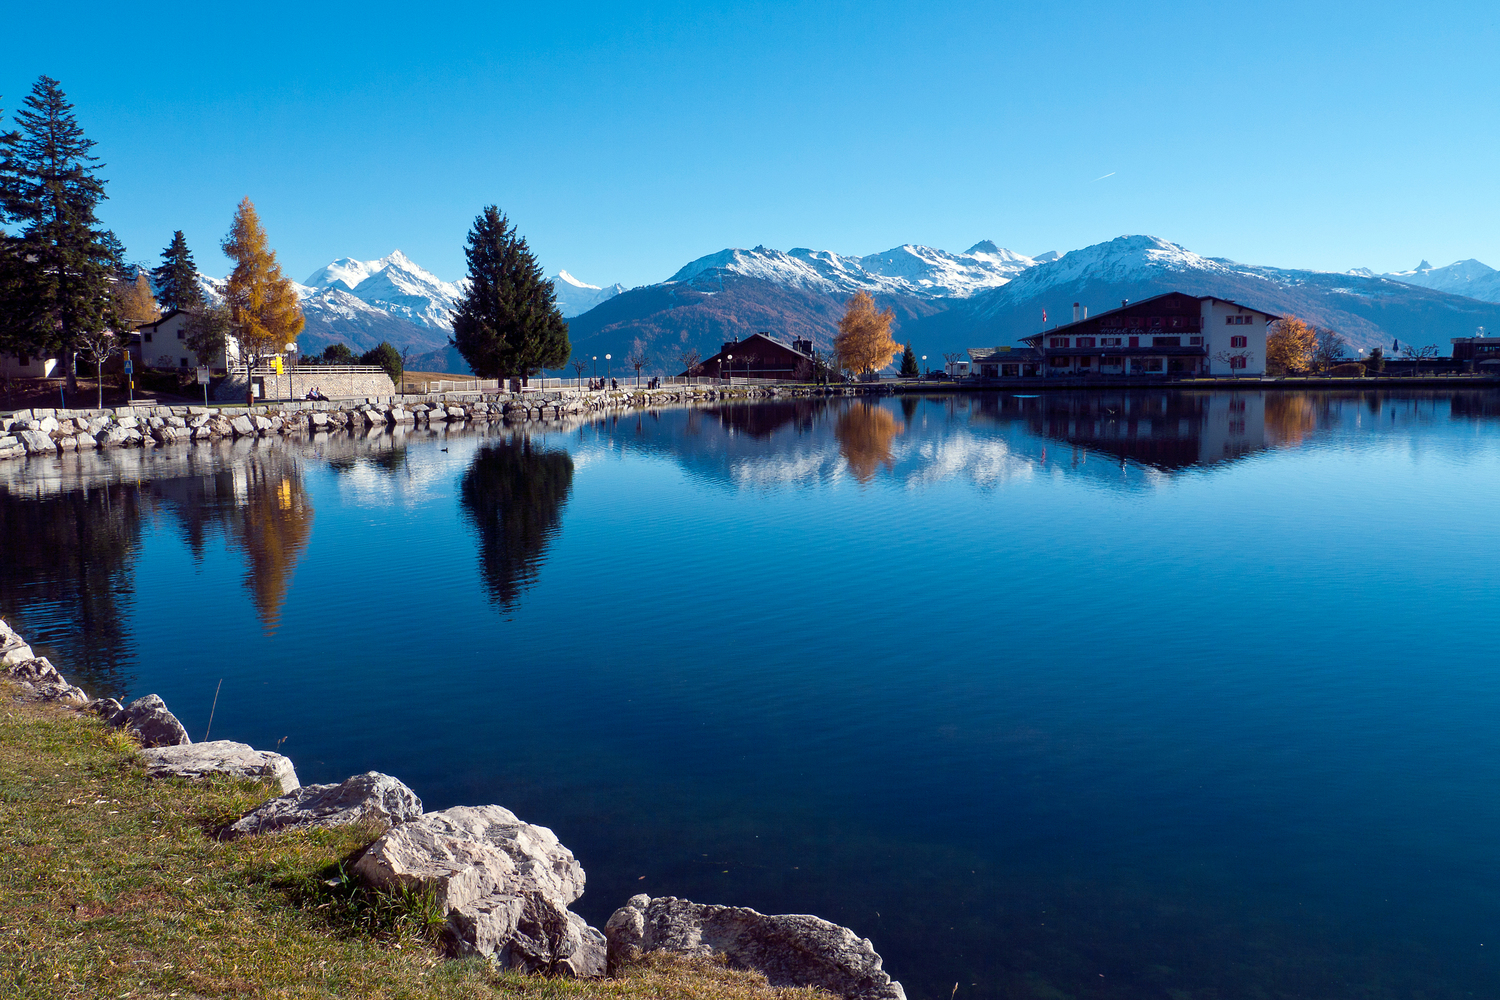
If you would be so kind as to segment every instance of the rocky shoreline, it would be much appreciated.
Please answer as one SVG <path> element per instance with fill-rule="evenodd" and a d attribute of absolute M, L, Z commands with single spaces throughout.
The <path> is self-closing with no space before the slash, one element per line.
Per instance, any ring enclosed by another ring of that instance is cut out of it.
<path fill-rule="evenodd" d="M 0 460 L 109 448 L 146 448 L 237 439 L 310 436 L 412 426 L 461 425 L 478 421 L 522 425 L 625 409 L 639 409 L 687 403 L 858 394 L 888 391 L 874 386 L 689 386 L 593 391 L 569 390 L 515 393 L 453 393 L 375 397 L 329 401 L 293 401 L 252 406 L 131 406 L 101 409 L 29 409 L 0 417 Z"/>
<path fill-rule="evenodd" d="M 483 956 L 505 969 L 586 978 L 609 976 L 653 951 L 688 957 L 720 957 L 732 968 L 758 970 L 772 986 L 815 986 L 849 1000 L 906 1000 L 901 984 L 890 979 L 871 943 L 849 929 L 811 915 L 765 915 L 746 908 L 700 904 L 673 897 L 634 896 L 614 912 L 601 933 L 568 908 L 583 894 L 586 878 L 582 866 L 550 829 L 525 822 L 500 805 L 460 806 L 425 813 L 418 795 L 396 778 L 372 771 L 332 784 L 301 786 L 290 758 L 229 740 L 195 743 L 161 698 L 151 693 L 124 705 L 111 698 L 93 698 L 71 683 L 4 622 L 0 620 L 0 673 L 16 686 L 18 697 L 97 715 L 111 726 L 130 730 L 141 745 L 146 777 L 196 780 L 216 774 L 268 783 L 280 792 L 217 831 L 219 838 L 257 837 L 289 830 L 372 822 L 384 831 L 361 853 L 352 870 L 371 887 L 429 892 L 445 920 L 443 934 L 449 954 Z"/>

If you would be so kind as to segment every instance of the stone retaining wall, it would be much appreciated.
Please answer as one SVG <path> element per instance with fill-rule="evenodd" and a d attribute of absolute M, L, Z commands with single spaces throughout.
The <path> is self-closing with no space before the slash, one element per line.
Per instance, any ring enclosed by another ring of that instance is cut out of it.
<path fill-rule="evenodd" d="M 659 389 L 588 391 L 567 390 L 517 393 L 453 393 L 371 397 L 334 401 L 302 401 L 246 406 L 141 406 L 83 410 L 35 408 L 0 417 L 0 459 L 101 448 L 145 447 L 236 438 L 286 436 L 409 425 L 430 425 L 477 421 L 511 424 L 584 418 L 602 411 L 697 402 L 797 397 L 813 395 L 860 395 L 884 390 L 856 385 L 826 388 L 761 386 L 753 387 L 672 386 Z"/>
<path fill-rule="evenodd" d="M 282 375 L 254 373 L 254 379 L 263 384 L 263 400 L 297 399 L 303 397 L 316 385 L 324 395 L 336 400 L 349 398 L 388 397 L 395 394 L 395 386 L 386 372 L 342 371 L 336 368 L 305 367 L 294 371 L 286 369 Z M 219 402 L 240 403 L 246 399 L 246 381 L 242 370 L 238 373 L 231 372 L 214 391 L 213 398 Z"/>

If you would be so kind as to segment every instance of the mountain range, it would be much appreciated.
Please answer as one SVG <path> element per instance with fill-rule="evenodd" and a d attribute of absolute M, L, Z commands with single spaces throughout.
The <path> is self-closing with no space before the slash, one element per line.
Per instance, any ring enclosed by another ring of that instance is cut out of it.
<path fill-rule="evenodd" d="M 1125 236 L 1081 249 L 1028 256 L 983 240 L 959 254 L 911 243 L 859 258 L 810 249 L 728 248 L 689 262 L 664 282 L 632 288 L 590 285 L 561 270 L 552 281 L 577 354 L 626 354 L 638 340 L 664 371 L 678 369 L 681 354 L 694 349 L 702 358 L 717 352 L 721 343 L 762 330 L 786 340 L 802 336 L 827 349 L 848 296 L 862 290 L 895 313 L 894 333 L 936 363 L 939 352 L 1010 343 L 1049 326 L 1070 320 L 1075 301 L 1095 312 L 1170 290 L 1216 295 L 1275 313 L 1293 313 L 1317 325 L 1340 330 L 1353 347 L 1366 349 L 1393 341 L 1435 343 L 1445 355 L 1450 337 L 1472 335 L 1478 326 L 1500 330 L 1500 273 L 1473 259 L 1434 269 L 1425 261 L 1412 271 L 1378 274 L 1365 269 L 1337 272 L 1279 268 L 1205 257 L 1156 236 Z M 465 281 L 447 283 L 397 251 L 376 261 L 341 258 L 317 270 L 297 287 L 307 324 L 299 342 L 309 354 L 340 341 L 360 353 L 384 341 L 412 350 L 411 369 L 465 371 L 462 360 L 448 344 L 452 314 L 463 294 Z M 207 292 L 216 295 L 223 281 L 199 276 Z"/>

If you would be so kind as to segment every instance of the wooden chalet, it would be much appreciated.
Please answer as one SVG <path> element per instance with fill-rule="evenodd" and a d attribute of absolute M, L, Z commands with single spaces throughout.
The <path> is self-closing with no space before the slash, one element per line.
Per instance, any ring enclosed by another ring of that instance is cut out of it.
<path fill-rule="evenodd" d="M 724 378 L 735 377 L 774 380 L 811 380 L 813 371 L 813 343 L 804 339 L 793 340 L 790 345 L 774 338 L 768 332 L 760 331 L 742 340 L 738 338 L 723 344 L 720 352 L 702 361 L 692 369 L 680 373 L 685 377 L 700 376 Z"/>

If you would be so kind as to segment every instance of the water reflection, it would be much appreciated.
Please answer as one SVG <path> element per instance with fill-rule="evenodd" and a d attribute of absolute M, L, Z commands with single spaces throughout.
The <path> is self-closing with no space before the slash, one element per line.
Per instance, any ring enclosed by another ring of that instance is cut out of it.
<path fill-rule="evenodd" d="M 493 601 L 508 611 L 516 608 L 521 592 L 535 581 L 546 545 L 560 531 L 561 515 L 572 488 L 574 464 L 568 451 L 540 448 L 526 435 L 480 447 L 462 478 L 458 492 L 465 516 L 479 535 L 481 571 Z"/>
<path fill-rule="evenodd" d="M 839 414 L 833 433 L 851 473 L 861 484 L 869 483 L 881 467 L 891 472 L 895 466 L 895 457 L 892 451 L 892 441 L 906 429 L 887 408 L 862 401 L 853 404 Z"/>

